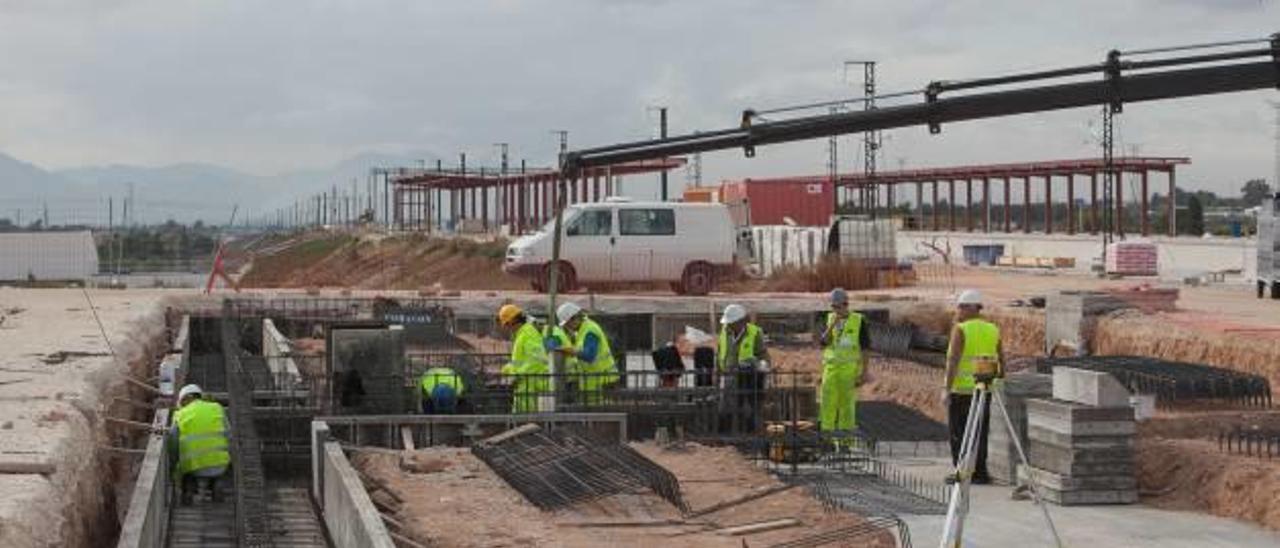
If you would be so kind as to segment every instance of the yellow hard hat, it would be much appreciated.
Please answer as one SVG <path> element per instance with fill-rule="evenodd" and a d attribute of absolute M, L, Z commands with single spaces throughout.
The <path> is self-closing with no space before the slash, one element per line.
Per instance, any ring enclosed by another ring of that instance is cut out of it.
<path fill-rule="evenodd" d="M 506 304 L 499 308 L 497 315 L 497 320 L 500 325 L 507 326 L 515 322 L 515 320 L 523 314 L 523 312 L 521 308 L 513 304 Z"/>

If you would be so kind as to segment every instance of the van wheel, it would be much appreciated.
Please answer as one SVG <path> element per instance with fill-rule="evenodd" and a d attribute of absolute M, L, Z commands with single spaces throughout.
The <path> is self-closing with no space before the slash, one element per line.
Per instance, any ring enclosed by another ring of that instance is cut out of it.
<path fill-rule="evenodd" d="M 706 263 L 694 263 L 687 266 L 682 277 L 681 284 L 688 295 L 707 295 L 713 289 L 714 283 L 714 272 L 711 266 Z"/>
<path fill-rule="evenodd" d="M 576 289 L 576 274 L 571 264 L 561 261 L 558 266 L 557 271 L 558 276 L 557 285 L 557 292 L 564 293 L 571 292 Z M 544 273 L 542 277 L 544 287 L 543 291 L 550 291 L 551 267 L 549 263 L 544 269 Z"/>

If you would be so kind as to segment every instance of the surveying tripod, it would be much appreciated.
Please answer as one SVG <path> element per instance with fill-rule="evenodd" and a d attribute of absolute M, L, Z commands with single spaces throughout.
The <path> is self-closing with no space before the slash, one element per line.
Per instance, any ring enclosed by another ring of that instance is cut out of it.
<path fill-rule="evenodd" d="M 969 491 L 982 436 L 983 415 L 988 411 L 988 401 L 994 399 L 994 407 L 998 408 L 1018 453 L 1021 463 L 1029 469 L 1030 465 L 1018 435 L 1009 417 L 1002 392 L 994 381 L 1003 375 L 997 359 L 993 357 L 975 357 L 975 386 L 960 448 L 953 473 L 948 479 L 953 481 L 946 519 L 940 544 L 940 548 L 960 548 L 962 544 L 964 523 L 969 511 Z M 1057 548 L 1062 548 L 1063 545 L 1045 504 L 1038 492 L 1033 477 L 1027 483 L 1034 501 L 1041 510 Z"/>

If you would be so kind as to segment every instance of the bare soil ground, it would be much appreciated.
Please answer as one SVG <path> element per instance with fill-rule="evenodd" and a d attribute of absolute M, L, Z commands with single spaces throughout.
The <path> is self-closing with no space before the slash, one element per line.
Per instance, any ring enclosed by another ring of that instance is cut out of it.
<path fill-rule="evenodd" d="M 751 545 L 766 545 L 861 522 L 859 517 L 846 513 L 829 513 L 805 491 L 796 488 L 688 521 L 701 526 L 675 525 L 640 527 L 595 527 L 583 525 L 606 522 L 679 520 L 679 511 L 653 494 L 625 494 L 554 512 L 539 512 L 465 449 L 430 448 L 417 451 L 410 460 L 440 462 L 434 467 L 409 466 L 416 470 L 439 470 L 417 474 L 400 465 L 401 458 L 387 453 L 363 453 L 353 458 L 353 465 L 404 499 L 394 519 L 405 525 L 408 536 L 431 547 L 581 547 L 614 546 L 649 547 L 661 544 L 738 548 L 745 538 Z M 679 450 L 666 450 L 650 444 L 638 444 L 634 447 L 681 478 L 684 497 L 691 508 L 698 509 L 777 484 L 776 480 L 728 448 L 713 448 L 690 444 Z M 802 526 L 739 537 L 726 536 L 705 530 L 709 527 L 723 527 L 788 517 L 800 518 Z M 862 546 L 892 546 L 887 536 L 858 544 Z"/>
<path fill-rule="evenodd" d="M 145 380 L 155 374 L 156 356 L 166 346 L 160 302 L 165 293 L 154 291 L 90 291 L 93 305 L 101 319 L 119 359 L 112 358 L 82 290 L 26 290 L 0 289 L 0 309 L 7 312 L 0 330 L 0 494 L 0 547 L 95 546 L 113 542 L 125 507 L 137 458 L 103 450 L 101 446 L 137 447 L 146 436 L 103 420 L 106 416 L 143 421 L 150 420 L 145 412 L 115 398 L 148 402 L 152 395 L 124 385 L 124 374 Z"/>

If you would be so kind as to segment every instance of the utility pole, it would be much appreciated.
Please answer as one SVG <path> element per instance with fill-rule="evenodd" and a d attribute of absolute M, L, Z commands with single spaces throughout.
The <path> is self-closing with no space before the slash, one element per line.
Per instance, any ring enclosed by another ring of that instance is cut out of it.
<path fill-rule="evenodd" d="M 1280 193 L 1280 101 L 1270 101 L 1271 106 L 1275 109 L 1275 133 L 1274 138 L 1275 142 L 1274 165 L 1274 170 L 1273 179 L 1271 184 L 1271 188 L 1274 193 Z"/>
<path fill-rule="evenodd" d="M 879 202 L 878 187 L 876 183 L 877 155 L 880 148 L 880 131 L 873 130 L 864 133 L 864 165 L 865 185 L 861 191 L 861 199 L 863 207 L 874 219 Z M 844 65 L 847 79 L 848 66 L 863 66 L 863 103 L 864 111 L 875 110 L 876 74 L 876 61 L 845 61 Z"/>
<path fill-rule="evenodd" d="M 666 139 L 668 135 L 668 123 L 667 114 L 668 110 L 665 106 L 659 108 L 660 124 L 660 138 Z M 661 201 L 668 201 L 668 171 L 665 169 L 661 169 Z"/>
<path fill-rule="evenodd" d="M 828 156 L 827 167 L 833 190 L 833 198 L 834 202 L 833 213 L 837 213 L 840 206 L 839 189 L 839 183 L 838 144 L 838 140 L 837 136 L 833 135 L 828 138 Z M 833 106 L 829 108 L 829 113 L 833 115 L 840 111 L 838 106 Z"/>

